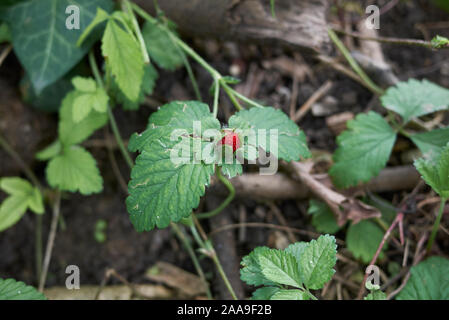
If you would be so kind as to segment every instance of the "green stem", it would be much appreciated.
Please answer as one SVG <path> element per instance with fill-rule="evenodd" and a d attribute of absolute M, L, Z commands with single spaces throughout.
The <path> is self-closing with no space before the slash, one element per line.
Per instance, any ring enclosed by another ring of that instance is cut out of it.
<path fill-rule="evenodd" d="M 437 234 L 442 217 L 444 210 L 445 202 L 448 200 L 444 198 L 441 198 L 441 201 L 439 210 L 437 218 L 433 226 L 433 227 L 429 241 L 427 247 L 427 254 L 430 253 L 430 249 L 431 250 Z"/>
<path fill-rule="evenodd" d="M 211 258 L 215 265 L 223 281 L 229 292 L 234 300 L 238 300 L 238 299 L 227 277 L 219 260 L 215 250 L 209 241 L 205 242 L 202 240 L 196 228 L 195 224 L 191 224 L 190 229 L 195 240 L 199 246 L 203 249 L 207 256 Z"/>
<path fill-rule="evenodd" d="M 218 112 L 218 104 L 220 88 L 219 80 L 218 79 L 214 79 L 214 87 L 215 85 L 214 92 L 213 109 L 213 115 L 216 119 Z"/>
<path fill-rule="evenodd" d="M 203 282 L 206 288 L 206 293 L 209 299 L 213 299 L 210 289 L 208 281 L 207 281 L 204 273 L 197 257 L 189 241 L 179 227 L 179 226 L 172 222 L 171 226 L 173 230 L 178 238 L 183 244 L 189 255 L 200 278 Z"/>
<path fill-rule="evenodd" d="M 133 161 L 130 155 L 125 146 L 120 134 L 116 121 L 111 108 L 108 103 L 107 112 L 112 131 L 116 140 L 120 150 L 128 165 L 131 169 L 133 166 Z M 104 84 L 94 57 L 93 51 L 90 51 L 88 56 L 90 65 L 95 78 L 99 86 L 104 89 Z"/>
<path fill-rule="evenodd" d="M 238 111 L 244 109 L 240 104 L 236 98 L 231 87 L 230 87 L 225 83 L 221 81 L 219 82 L 227 94 L 231 101 L 234 105 Z"/>
<path fill-rule="evenodd" d="M 218 214 L 225 208 L 229 205 L 229 204 L 234 198 L 235 194 L 235 190 L 231 182 L 224 177 L 221 172 L 221 168 L 219 167 L 218 166 L 216 173 L 217 178 L 224 184 L 229 191 L 229 195 L 228 196 L 219 207 L 209 212 L 205 213 L 199 213 L 195 215 L 198 219 L 203 219 L 212 217 Z"/>
<path fill-rule="evenodd" d="M 37 283 L 39 283 L 42 271 L 42 264 L 43 260 L 42 253 L 42 225 L 43 215 L 39 214 L 40 215 L 36 215 L 36 222 L 35 239 L 36 243 L 35 244 L 35 251 L 36 265 Z"/>
<path fill-rule="evenodd" d="M 239 93 L 239 92 L 232 88 L 222 81 L 221 81 L 223 86 L 225 87 L 226 86 L 232 93 L 233 94 L 246 103 L 255 107 L 264 108 L 264 106 L 251 99 L 247 98 L 247 97 Z"/>
<path fill-rule="evenodd" d="M 127 0 L 125 0 L 124 3 L 126 7 L 126 10 L 129 14 L 130 15 L 134 30 L 138 40 L 140 44 L 141 50 L 144 60 L 145 65 L 150 63 L 150 59 L 141 31 L 133 10 L 132 10 L 130 2 Z"/>
<path fill-rule="evenodd" d="M 332 29 L 328 27 L 328 32 L 329 36 L 334 43 L 346 59 L 352 68 L 359 76 L 370 90 L 374 93 L 379 95 L 383 94 L 384 91 L 373 82 L 366 74 L 361 68 L 351 55 L 347 49 Z"/>

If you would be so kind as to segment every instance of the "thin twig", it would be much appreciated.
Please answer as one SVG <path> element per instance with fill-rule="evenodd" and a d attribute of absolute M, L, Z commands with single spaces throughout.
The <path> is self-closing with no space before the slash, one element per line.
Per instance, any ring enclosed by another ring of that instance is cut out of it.
<path fill-rule="evenodd" d="M 328 80 L 318 89 L 318 90 L 313 93 L 305 103 L 301 106 L 299 110 L 297 110 L 293 118 L 293 122 L 297 122 L 303 118 L 307 113 L 313 105 L 316 102 L 324 96 L 332 87 L 332 81 Z"/>
<path fill-rule="evenodd" d="M 11 44 L 9 45 L 4 49 L 0 55 L 0 66 L 2 65 L 4 61 L 11 51 L 13 47 L 12 46 Z"/>
<path fill-rule="evenodd" d="M 60 213 L 61 194 L 59 190 L 57 190 L 53 208 L 53 213 L 50 230 L 49 237 L 47 243 L 41 275 L 39 283 L 39 291 L 43 292 L 45 285 L 46 280 L 51 258 L 52 252 L 54 245 L 57 229 L 58 222 Z"/>

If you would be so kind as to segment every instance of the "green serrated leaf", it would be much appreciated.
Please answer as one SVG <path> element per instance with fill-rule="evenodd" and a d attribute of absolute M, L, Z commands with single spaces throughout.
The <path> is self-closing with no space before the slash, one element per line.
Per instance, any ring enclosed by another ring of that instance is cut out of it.
<path fill-rule="evenodd" d="M 92 110 L 94 110 L 100 113 L 106 113 L 108 105 L 109 97 L 106 92 L 103 88 L 97 86 L 96 82 L 91 78 L 76 77 L 71 81 L 76 89 L 76 95 L 73 101 L 72 113 L 74 122 L 78 123 L 84 119 L 89 115 Z"/>
<path fill-rule="evenodd" d="M 51 144 L 47 147 L 39 152 L 35 155 L 36 159 L 37 159 L 41 161 L 45 161 L 50 159 L 56 156 L 61 152 L 62 148 L 61 141 L 57 140 Z"/>
<path fill-rule="evenodd" d="M 399 83 L 395 86 L 388 89 L 385 94 L 381 97 L 381 101 L 384 107 L 397 113 L 402 117 L 405 123 L 414 118 L 441 110 L 446 109 L 449 105 L 449 90 L 426 80 L 419 81 L 415 79 L 411 79 L 408 81 Z"/>
<path fill-rule="evenodd" d="M 33 287 L 29 286 L 22 282 L 17 281 L 13 279 L 0 279 L 0 300 L 46 300 L 46 298 L 43 294 L 38 291 Z"/>
<path fill-rule="evenodd" d="M 305 291 L 293 289 L 288 290 L 286 289 L 281 289 L 274 293 L 270 298 L 270 300 L 310 300 L 309 296 Z"/>
<path fill-rule="evenodd" d="M 354 257 L 361 260 L 365 263 L 369 263 L 373 257 L 379 245 L 382 240 L 384 233 L 381 228 L 371 221 L 364 220 L 356 224 L 352 224 L 348 229 L 346 237 L 346 241 L 348 249 L 352 253 Z M 383 251 L 380 252 L 379 258 L 382 259 L 384 255 L 383 256 Z M 385 244 L 382 250 L 387 248 Z"/>
<path fill-rule="evenodd" d="M 396 134 L 384 119 L 377 113 L 371 111 L 366 114 L 360 114 L 353 120 L 348 121 L 347 126 L 349 128 L 337 137 L 338 148 L 334 155 L 334 163 L 329 172 L 335 185 L 339 188 L 345 188 L 356 185 L 361 182 L 367 182 L 373 177 L 378 175 L 381 169 L 384 168 L 389 158 L 396 139 Z"/>
<path fill-rule="evenodd" d="M 247 284 L 257 286 L 262 285 L 271 286 L 276 284 L 276 283 L 268 279 L 262 272 L 260 264 L 258 258 L 259 256 L 264 254 L 270 250 L 268 247 L 256 247 L 250 254 L 242 258 L 241 264 L 243 268 L 240 271 L 240 276 L 241 280 L 247 283 Z"/>
<path fill-rule="evenodd" d="M 77 46 L 81 46 L 85 40 L 97 26 L 109 19 L 109 13 L 104 10 L 101 8 L 97 8 L 96 14 L 94 18 L 91 22 L 84 30 L 77 42 Z"/>
<path fill-rule="evenodd" d="M 84 55 L 95 40 L 94 38 L 83 46 L 79 48 L 76 43 L 84 29 L 93 19 L 97 8 L 101 7 L 106 11 L 112 11 L 113 2 L 109 0 L 79 0 L 75 3 L 70 0 L 40 0 L 22 2 L 9 8 L 5 15 L 11 29 L 12 41 L 15 53 L 29 75 L 35 89 L 38 94 L 47 86 L 56 81 L 71 69 Z M 78 5 L 80 13 L 80 29 L 67 29 L 65 21 L 70 16 L 64 12 L 69 5 Z"/>
<path fill-rule="evenodd" d="M 77 76 L 72 79 L 72 83 L 76 90 L 86 93 L 94 93 L 97 89 L 97 85 L 94 79 L 92 78 L 86 78 L 78 76 Z"/>
<path fill-rule="evenodd" d="M 423 154 L 425 158 L 433 158 L 438 156 L 446 145 L 449 140 L 449 127 L 444 128 L 436 129 L 431 131 L 415 134 L 410 137 L 411 139 L 418 147 Z"/>
<path fill-rule="evenodd" d="M 102 40 L 102 52 L 107 63 L 107 67 L 112 73 L 118 86 L 126 97 L 128 99 L 133 102 L 138 100 L 141 86 L 144 74 L 144 63 L 142 54 L 140 49 L 140 45 L 131 33 L 127 32 L 120 27 L 114 19 L 110 19 L 107 24 Z"/>
<path fill-rule="evenodd" d="M 438 35 L 436 35 L 431 41 L 432 47 L 436 49 L 446 48 L 449 47 L 449 39 L 445 37 Z"/>
<path fill-rule="evenodd" d="M 449 300 L 449 260 L 442 257 L 433 256 L 415 266 L 410 269 L 411 275 L 406 285 L 399 294 L 396 299 L 399 300 Z"/>
<path fill-rule="evenodd" d="M 325 283 L 330 280 L 335 272 L 333 268 L 336 263 L 336 250 L 337 246 L 334 236 L 324 235 L 315 240 L 310 241 L 309 245 L 305 248 L 300 257 L 300 261 L 299 265 L 303 282 L 308 289 L 319 289 L 323 287 Z"/>
<path fill-rule="evenodd" d="M 305 249 L 305 248 L 309 246 L 309 243 L 305 242 L 295 242 L 297 243 L 290 244 L 284 251 L 293 255 L 296 259 L 298 263 L 299 265 L 300 263 L 300 259 Z"/>
<path fill-rule="evenodd" d="M 82 195 L 87 195 L 100 192 L 103 188 L 103 181 L 94 159 L 90 153 L 84 149 L 78 146 L 71 146 L 65 148 L 61 154 L 51 159 L 47 166 L 46 173 L 48 183 L 54 188 L 65 191 L 75 192 L 79 191 Z"/>
<path fill-rule="evenodd" d="M 206 129 L 213 129 L 217 132 L 220 127 L 218 120 L 212 116 L 207 105 L 194 101 L 180 102 L 176 101 L 163 106 L 150 117 L 149 126 L 142 134 L 135 134 L 130 138 L 129 149 L 141 151 L 131 172 L 131 179 L 128 188 L 130 194 L 126 201 L 131 220 L 138 231 L 151 230 L 156 226 L 160 228 L 166 227 L 172 221 L 177 222 L 191 214 L 193 208 L 198 206 L 200 197 L 204 194 L 206 185 L 210 183 L 210 177 L 214 172 L 214 164 L 207 164 L 202 162 L 198 154 L 202 149 L 203 142 L 201 138 Z"/>
<path fill-rule="evenodd" d="M 142 34 L 149 54 L 152 60 L 160 67 L 171 71 L 183 65 L 183 58 L 180 51 L 173 42 L 167 32 L 158 24 L 146 21 L 142 29 Z M 172 32 L 176 32 L 173 29 Z"/>
<path fill-rule="evenodd" d="M 310 199 L 309 205 L 308 214 L 312 215 L 312 224 L 318 232 L 325 233 L 333 234 L 342 228 L 337 224 L 334 213 L 330 209 L 324 202 L 313 199 Z"/>
<path fill-rule="evenodd" d="M 64 146 L 68 146 L 81 143 L 86 139 L 94 132 L 105 125 L 108 121 L 108 117 L 106 113 L 99 113 L 95 111 L 91 111 L 89 117 L 85 117 L 85 118 L 76 123 L 73 119 L 73 109 L 75 106 L 75 100 L 78 95 L 77 91 L 70 91 L 64 99 L 60 110 L 59 131 L 59 139 Z"/>
<path fill-rule="evenodd" d="M 438 193 L 441 197 L 445 199 L 449 199 L 449 142 L 441 152 L 439 156 L 433 159 L 427 160 L 422 158 L 415 161 L 414 165 L 417 169 L 427 184 L 431 186 L 434 191 Z"/>
<path fill-rule="evenodd" d="M 266 151 L 271 153 L 278 158 L 288 161 L 296 161 L 302 158 L 307 158 L 311 156 L 310 152 L 307 146 L 305 135 L 293 121 L 284 113 L 281 110 L 270 107 L 257 108 L 255 107 L 248 110 L 242 110 L 233 115 L 229 120 L 229 128 L 236 129 L 235 131 L 245 137 L 243 140 L 243 146 L 251 145 L 263 148 Z M 277 132 L 277 140 L 274 133 Z M 270 140 L 273 136 L 273 141 Z"/>
<path fill-rule="evenodd" d="M 364 296 L 364 300 L 386 300 L 387 298 L 386 294 L 380 290 L 375 290 L 371 292 L 365 297 Z"/>
<path fill-rule="evenodd" d="M 254 291 L 252 295 L 251 300 L 270 300 L 273 295 L 274 294 L 280 290 L 278 287 L 263 287 Z"/>
<path fill-rule="evenodd" d="M 241 175 L 243 170 L 242 166 L 240 163 L 236 163 L 230 164 L 223 163 L 220 167 L 223 174 L 229 178 L 232 178 L 238 175 Z"/>
<path fill-rule="evenodd" d="M 0 189 L 9 194 L 9 196 L 0 204 L 0 232 L 10 227 L 20 220 L 25 213 L 29 209 L 37 214 L 44 214 L 44 209 L 42 196 L 39 190 L 31 185 L 28 181 L 17 177 L 0 178 Z"/>
<path fill-rule="evenodd" d="M 262 274 L 269 280 L 279 284 L 302 288 L 302 279 L 300 274 L 297 259 L 291 254 L 284 251 L 273 249 L 269 249 L 262 252 L 257 256 Z"/>

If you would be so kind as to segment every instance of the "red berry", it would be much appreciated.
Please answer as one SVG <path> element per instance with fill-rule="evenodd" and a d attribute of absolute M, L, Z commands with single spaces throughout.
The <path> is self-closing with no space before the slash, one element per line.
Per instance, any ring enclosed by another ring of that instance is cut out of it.
<path fill-rule="evenodd" d="M 236 150 L 236 149 L 240 148 L 240 140 L 238 134 L 237 134 L 234 132 L 229 130 L 225 130 L 225 136 L 222 138 L 221 143 L 227 145 L 232 146 L 234 153 Z"/>

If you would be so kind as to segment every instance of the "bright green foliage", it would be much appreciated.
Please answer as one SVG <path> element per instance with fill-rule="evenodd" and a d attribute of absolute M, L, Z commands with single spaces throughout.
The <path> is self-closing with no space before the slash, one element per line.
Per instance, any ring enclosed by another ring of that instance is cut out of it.
<path fill-rule="evenodd" d="M 13 279 L 0 279 L 0 300 L 46 300 L 46 297 L 32 286 L 28 286 L 24 283 L 20 281 L 17 281 Z"/>
<path fill-rule="evenodd" d="M 16 177 L 0 178 L 0 189 L 9 194 L 9 196 L 0 204 L 0 232 L 10 227 L 20 220 L 25 213 L 27 208 L 37 214 L 44 214 L 44 209 L 42 196 L 38 188 L 34 187 L 26 180 Z"/>
<path fill-rule="evenodd" d="M 131 101 L 137 101 L 139 96 L 144 74 L 144 60 L 140 49 L 140 45 L 135 38 L 132 33 L 126 31 L 119 25 L 115 19 L 109 19 L 102 39 L 102 52 L 107 63 L 107 67 L 115 78 L 116 83 L 126 97 Z"/>
<path fill-rule="evenodd" d="M 449 47 L 449 39 L 445 37 L 437 35 L 431 41 L 431 45 L 432 43 L 433 48 L 438 49 L 445 48 Z"/>
<path fill-rule="evenodd" d="M 73 119 L 75 105 L 75 101 L 78 95 L 76 91 L 71 91 L 64 99 L 60 110 L 59 133 L 59 138 L 63 145 L 68 146 L 81 143 L 90 136 L 93 132 L 102 127 L 107 123 L 108 118 L 106 113 L 100 113 L 93 110 L 90 112 L 89 116 L 76 123 Z"/>
<path fill-rule="evenodd" d="M 182 52 L 172 41 L 169 34 L 158 24 L 147 21 L 143 27 L 142 33 L 148 52 L 152 60 L 161 68 L 169 70 L 174 70 L 183 65 L 183 59 Z M 175 32 L 172 27 L 171 33 Z"/>
<path fill-rule="evenodd" d="M 303 281 L 306 287 L 310 289 L 319 289 L 323 287 L 325 283 L 330 280 L 335 272 L 333 268 L 336 263 L 336 249 L 337 247 L 334 236 L 324 235 L 315 240 L 310 241 L 303 251 L 299 258 L 299 264 Z"/>
<path fill-rule="evenodd" d="M 54 188 L 61 190 L 73 192 L 79 191 L 81 194 L 88 195 L 102 191 L 103 187 L 103 181 L 99 171 L 96 165 L 96 161 L 88 151 L 78 146 L 71 146 L 63 149 L 62 153 L 51 159 L 47 166 L 46 173 L 48 183 Z"/>
<path fill-rule="evenodd" d="M 427 184 L 431 186 L 433 190 L 439 194 L 443 199 L 449 199 L 449 142 L 437 158 L 428 160 L 424 159 L 420 159 L 416 160 L 414 164 L 417 169 Z"/>
<path fill-rule="evenodd" d="M 378 285 L 373 285 L 372 283 L 368 282 L 366 282 L 365 286 L 370 292 L 365 298 L 364 296 L 364 300 L 386 300 L 387 297 L 385 293 L 380 290 L 380 286 Z"/>
<path fill-rule="evenodd" d="M 449 300 L 449 260 L 442 257 L 433 256 L 411 268 L 411 276 L 403 290 L 399 294 L 397 297 L 398 300 Z"/>
<path fill-rule="evenodd" d="M 345 188 L 356 185 L 361 182 L 367 182 L 373 177 L 379 174 L 380 170 L 385 166 L 390 156 L 396 138 L 396 134 L 384 119 L 378 114 L 374 112 L 370 112 L 365 114 L 360 114 L 353 120 L 348 121 L 347 126 L 349 128 L 337 137 L 338 148 L 334 155 L 334 164 L 329 172 L 333 179 L 334 184 L 340 188 Z"/>
<path fill-rule="evenodd" d="M 94 110 L 100 113 L 105 113 L 107 110 L 109 98 L 106 92 L 102 87 L 98 87 L 94 79 L 90 78 L 74 77 L 72 82 L 76 90 L 76 96 L 73 101 L 72 111 L 74 123 L 78 123 L 84 119 Z"/>
<path fill-rule="evenodd" d="M 307 300 L 313 297 L 308 289 L 319 289 L 323 287 L 325 283 L 329 281 L 335 272 L 333 268 L 336 262 L 336 245 L 334 236 L 324 235 L 308 243 L 304 242 L 299 242 L 291 245 L 284 250 L 271 249 L 266 247 L 258 247 L 242 259 L 241 279 L 248 284 L 256 286 L 265 285 L 266 287 L 259 288 L 253 294 L 252 299 L 269 299 L 273 300 L 277 299 L 288 300 Z M 284 286 L 288 286 L 296 288 L 287 290 Z"/>
<path fill-rule="evenodd" d="M 327 205 L 323 202 L 314 199 L 310 199 L 309 205 L 308 214 L 312 215 L 312 224 L 318 232 L 333 234 L 337 232 L 340 228 L 337 223 L 337 222 L 333 213 Z"/>
<path fill-rule="evenodd" d="M 288 161 L 296 161 L 302 158 L 307 158 L 311 156 L 310 152 L 307 146 L 305 134 L 299 128 L 287 115 L 280 110 L 269 107 L 259 108 L 255 107 L 250 109 L 240 111 L 233 115 L 229 120 L 229 128 L 236 129 L 237 133 L 241 132 L 245 137 L 243 142 L 243 146 L 250 145 L 263 148 L 266 151 L 272 153 L 276 158 Z M 278 138 L 271 142 L 270 135 L 277 131 Z M 263 130 L 264 133 L 260 133 L 259 130 Z M 277 147 L 271 143 L 277 144 Z M 255 136 L 255 140 L 251 138 Z"/>
<path fill-rule="evenodd" d="M 365 263 L 369 263 L 374 255 L 382 239 L 384 234 L 381 228 L 377 226 L 374 222 L 368 220 L 364 220 L 356 224 L 352 224 L 348 229 L 346 236 L 346 240 L 347 246 L 355 258 L 359 259 Z M 380 258 L 383 258 L 383 254 L 381 251 Z M 385 249 L 385 245 L 383 249 Z"/>
<path fill-rule="evenodd" d="M 449 106 L 449 90 L 435 84 L 426 80 L 419 81 L 415 79 L 411 79 L 408 81 L 399 83 L 395 86 L 388 89 L 385 94 L 381 97 L 381 101 L 384 107 L 397 113 L 402 117 L 405 123 L 414 118 L 440 110 L 445 109 Z"/>
<path fill-rule="evenodd" d="M 236 162 L 231 164 L 223 163 L 221 166 L 222 173 L 229 178 L 232 178 L 238 175 L 241 175 L 243 170 L 242 166 L 240 163 L 236 163 Z"/>
<path fill-rule="evenodd" d="M 443 128 L 432 130 L 432 131 L 415 134 L 411 136 L 411 140 L 416 144 L 423 154 L 425 158 L 433 158 L 439 155 L 441 151 L 446 145 L 449 140 L 449 127 L 445 127 L 447 128 Z"/>
<path fill-rule="evenodd" d="M 131 172 L 131 180 L 128 186 L 129 196 L 126 201 L 127 207 L 132 223 L 138 231 L 151 230 L 156 226 L 160 228 L 167 227 L 171 221 L 177 222 L 191 214 L 193 208 L 198 206 L 200 197 L 204 194 L 206 185 L 210 183 L 210 177 L 214 172 L 214 164 L 206 164 L 199 158 L 198 153 L 205 142 L 198 137 L 203 134 L 206 129 L 220 129 L 220 123 L 212 116 L 207 105 L 193 101 L 186 102 L 173 102 L 163 106 L 150 117 L 149 125 L 146 131 L 139 135 L 133 135 L 130 140 L 129 149 L 135 151 L 141 151 Z M 194 130 L 194 121 L 201 124 L 201 128 Z M 177 132 L 173 139 L 170 137 Z"/>
<path fill-rule="evenodd" d="M 105 220 L 101 219 L 100 219 L 96 221 L 94 235 L 96 241 L 99 243 L 103 243 L 106 241 L 107 235 L 106 236 L 107 223 Z"/>
<path fill-rule="evenodd" d="M 144 74 L 142 83 L 139 94 L 139 97 L 137 101 L 132 101 L 128 99 L 118 87 L 114 79 L 113 78 L 111 82 L 114 92 L 116 101 L 122 104 L 124 110 L 138 110 L 140 105 L 145 101 L 145 96 L 153 93 L 153 90 L 156 84 L 156 81 L 159 75 L 156 69 L 150 64 L 144 66 Z"/>
<path fill-rule="evenodd" d="M 58 140 L 57 140 L 34 156 L 39 160 L 41 161 L 45 161 L 57 156 L 57 155 L 61 153 L 62 149 L 62 145 L 60 141 Z"/>
<path fill-rule="evenodd" d="M 68 0 L 41 0 L 37 1 L 29 0 L 13 6 L 6 11 L 5 18 L 11 29 L 14 51 L 30 77 L 34 87 L 38 93 L 44 88 L 57 80 L 70 70 L 86 53 L 92 41 L 80 47 L 75 44 L 86 26 L 93 20 L 97 6 L 111 12 L 113 2 L 109 0 L 79 0 L 75 2 Z M 65 12 L 67 7 L 74 4 L 79 7 L 80 15 L 80 29 L 68 29 L 65 22 L 69 15 Z"/>

